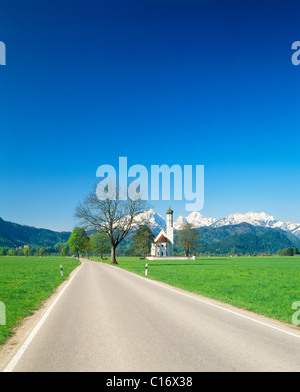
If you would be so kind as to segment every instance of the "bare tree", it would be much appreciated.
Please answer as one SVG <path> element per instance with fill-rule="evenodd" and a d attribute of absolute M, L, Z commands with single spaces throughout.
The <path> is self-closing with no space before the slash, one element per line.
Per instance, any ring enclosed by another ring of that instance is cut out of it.
<path fill-rule="evenodd" d="M 147 207 L 147 203 L 140 198 L 140 193 L 124 191 L 120 191 L 119 187 L 114 184 L 106 184 L 106 186 L 94 187 L 93 191 L 88 194 L 83 201 L 79 203 L 76 209 L 75 216 L 87 230 L 105 232 L 109 236 L 111 245 L 111 264 L 118 264 L 116 260 L 116 248 L 127 235 L 130 231 L 137 215 L 145 211 Z"/>

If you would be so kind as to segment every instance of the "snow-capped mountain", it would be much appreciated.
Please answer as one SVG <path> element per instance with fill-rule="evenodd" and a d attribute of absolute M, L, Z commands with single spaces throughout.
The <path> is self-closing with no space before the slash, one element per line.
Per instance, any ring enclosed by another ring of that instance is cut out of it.
<path fill-rule="evenodd" d="M 229 215 L 228 217 L 217 220 L 213 225 L 213 227 L 219 227 L 229 225 L 235 225 L 243 223 L 248 223 L 254 226 L 259 226 L 269 228 L 277 228 L 285 231 L 290 232 L 299 238 L 300 238 L 300 224 L 289 222 L 283 222 L 275 219 L 274 217 L 263 212 L 261 213 L 250 212 L 245 214 L 238 214 L 240 213 Z"/>
<path fill-rule="evenodd" d="M 291 231 L 293 235 L 294 235 L 298 238 L 300 238 L 300 227 L 296 228 L 295 230 Z"/>
<path fill-rule="evenodd" d="M 245 214 L 236 213 L 220 219 L 208 218 L 198 212 L 193 212 L 185 217 L 180 215 L 174 223 L 174 228 L 179 231 L 185 223 L 191 223 L 195 228 L 206 227 L 210 227 L 214 228 L 231 225 L 237 225 L 243 223 L 247 223 L 255 226 L 259 226 L 267 228 L 277 228 L 291 233 L 300 239 L 300 224 L 289 222 L 283 222 L 275 219 L 274 217 L 263 212 L 261 213 L 250 212 Z M 149 223 L 151 229 L 156 233 L 163 229 L 165 230 L 166 226 L 166 222 L 164 217 L 157 213 L 152 209 L 148 210 L 138 216 L 135 221 L 137 225 L 145 221 Z"/>
<path fill-rule="evenodd" d="M 133 229 L 137 228 L 137 226 L 145 222 L 148 223 L 152 231 L 156 233 L 160 232 L 162 229 L 166 231 L 166 220 L 159 214 L 152 209 L 149 210 L 144 212 L 140 214 L 135 218 L 135 222 L 133 226 Z"/>
<path fill-rule="evenodd" d="M 263 212 L 261 213 L 248 212 L 250 213 L 242 214 L 238 213 L 229 215 L 229 216 L 218 220 L 215 222 L 214 227 L 218 227 L 226 225 L 234 225 L 244 223 L 248 223 L 255 226 L 260 226 L 273 228 L 276 224 L 277 222 L 273 216 L 270 216 Z"/>
<path fill-rule="evenodd" d="M 193 225 L 193 226 L 197 228 L 202 227 L 211 226 L 218 220 L 213 218 L 208 218 L 198 212 L 192 212 L 191 214 L 186 217 L 180 216 L 174 223 L 174 228 L 178 230 L 182 228 L 185 223 L 189 223 Z"/>

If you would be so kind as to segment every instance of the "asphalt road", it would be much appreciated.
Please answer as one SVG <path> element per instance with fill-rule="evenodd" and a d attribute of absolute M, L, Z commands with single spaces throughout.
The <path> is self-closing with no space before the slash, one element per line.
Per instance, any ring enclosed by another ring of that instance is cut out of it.
<path fill-rule="evenodd" d="M 205 302 L 176 290 L 171 289 L 112 266 L 98 263 L 86 262 L 80 269 L 57 303 L 13 370 L 26 372 L 39 371 L 141 371 L 149 372 L 174 371 L 300 371 L 300 334 L 292 328 L 286 327 L 286 333 Z"/>

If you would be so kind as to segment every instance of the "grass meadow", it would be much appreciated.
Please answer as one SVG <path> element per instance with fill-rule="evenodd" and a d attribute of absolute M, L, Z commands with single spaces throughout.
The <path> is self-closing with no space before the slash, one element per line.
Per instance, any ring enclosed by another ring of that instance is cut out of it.
<path fill-rule="evenodd" d="M 31 314 L 41 306 L 42 302 L 50 296 L 55 290 L 68 276 L 72 270 L 78 266 L 78 262 L 72 258 L 50 257 L 0 257 L 0 301 L 4 303 L 6 307 L 6 326 L 0 325 L 0 344 L 3 344 L 6 339 L 12 335 L 11 329 L 15 326 L 25 317 Z M 64 273 L 63 279 L 60 273 L 60 265 L 63 265 Z"/>
<path fill-rule="evenodd" d="M 234 306 L 254 312 L 289 323 L 295 310 L 291 309 L 293 303 L 300 300 L 300 258 L 292 257 L 261 257 L 207 258 L 199 258 L 195 261 L 160 261 L 148 261 L 137 258 L 126 258 L 118 257 L 119 267 L 141 275 L 145 274 L 145 264 L 148 263 L 148 278 L 164 282 L 183 289 L 230 304 Z"/>

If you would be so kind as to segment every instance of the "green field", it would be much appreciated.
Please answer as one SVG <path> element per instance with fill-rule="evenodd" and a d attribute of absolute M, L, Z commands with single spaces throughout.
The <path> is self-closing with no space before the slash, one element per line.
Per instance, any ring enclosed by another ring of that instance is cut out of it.
<path fill-rule="evenodd" d="M 119 257 L 118 262 L 120 267 L 136 273 L 140 275 L 144 275 L 146 261 L 148 264 L 148 278 L 157 280 L 199 294 L 279 320 L 290 323 L 292 315 L 295 311 L 291 309 L 293 303 L 300 300 L 300 258 L 288 257 L 267 257 L 207 258 L 202 258 L 195 261 L 147 261 L 136 258 L 125 258 Z"/>
<path fill-rule="evenodd" d="M 51 257 L 37 258 L 39 257 L 0 257 L 0 301 L 4 303 L 6 307 L 6 326 L 0 326 L 0 345 L 12 334 L 11 328 L 18 324 L 24 317 L 29 315 L 35 310 L 39 308 L 44 300 L 47 299 L 78 264 L 76 260 L 71 258 Z M 62 263 L 64 270 L 64 279 L 60 274 L 60 266 Z"/>

